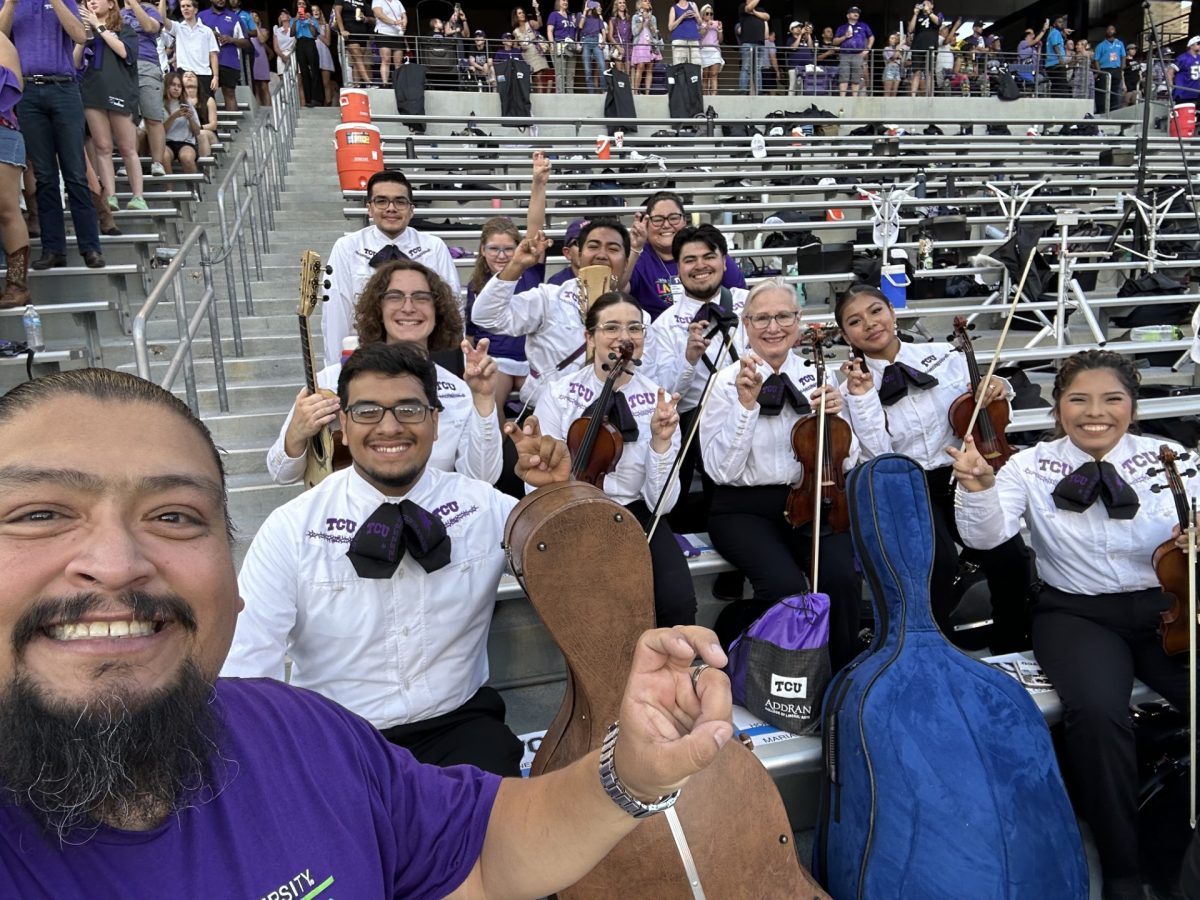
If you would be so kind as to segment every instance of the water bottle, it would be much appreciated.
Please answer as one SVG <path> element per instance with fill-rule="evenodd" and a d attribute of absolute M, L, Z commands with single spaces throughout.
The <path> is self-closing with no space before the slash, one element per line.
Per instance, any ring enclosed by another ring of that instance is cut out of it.
<path fill-rule="evenodd" d="M 28 347 L 38 351 L 45 349 L 42 324 L 40 316 L 35 307 L 31 304 L 26 307 L 22 318 L 25 334 L 25 341 Z"/>

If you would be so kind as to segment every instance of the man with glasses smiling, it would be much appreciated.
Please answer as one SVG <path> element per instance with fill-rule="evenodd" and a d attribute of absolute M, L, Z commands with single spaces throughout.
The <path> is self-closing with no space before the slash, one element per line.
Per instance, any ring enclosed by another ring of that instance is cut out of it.
<path fill-rule="evenodd" d="M 255 536 L 238 578 L 244 605 L 223 675 L 283 679 L 285 655 L 292 663 L 290 683 L 319 692 L 370 721 L 390 742 L 407 748 L 420 762 L 443 766 L 467 763 L 501 775 L 518 775 L 523 746 L 504 723 L 505 705 L 497 692 L 488 686 L 487 638 L 498 585 L 505 563 L 501 540 L 506 519 L 517 501 L 481 481 L 428 466 L 441 412 L 435 366 L 415 345 L 374 343 L 358 349 L 343 366 L 338 384 L 340 428 L 354 463 L 273 512 Z M 570 457 L 564 444 L 542 437 L 533 418 L 518 439 L 518 475 L 535 487 L 569 477 Z M 538 468 L 522 470 L 520 459 L 539 458 Z"/>
<path fill-rule="evenodd" d="M 461 285 L 454 262 L 444 241 L 435 235 L 423 234 L 410 226 L 414 210 L 411 186 L 403 173 L 396 170 L 385 170 L 372 176 L 368 182 L 366 206 L 371 225 L 336 240 L 328 259 L 330 271 L 327 303 L 322 304 L 321 330 L 324 340 L 324 358 L 326 367 L 340 361 L 344 337 L 354 334 L 353 315 L 358 296 L 377 265 L 392 259 L 409 258 L 430 268 L 449 285 L 457 298 L 461 298 Z"/>

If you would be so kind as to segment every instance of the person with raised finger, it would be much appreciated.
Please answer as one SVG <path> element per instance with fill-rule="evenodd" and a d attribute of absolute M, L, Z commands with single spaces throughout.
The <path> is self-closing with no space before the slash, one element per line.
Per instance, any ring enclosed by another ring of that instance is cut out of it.
<path fill-rule="evenodd" d="M 1139 373 L 1132 359 L 1104 350 L 1085 350 L 1062 361 L 1052 389 L 1055 436 L 1015 454 L 994 474 L 969 438 L 963 451 L 950 447 L 956 477 L 955 518 L 965 544 L 986 550 L 1003 544 L 1025 524 L 1036 559 L 1038 580 L 1032 599 L 1033 654 L 1063 702 L 1065 752 L 1079 784 L 1087 787 L 1075 797 L 1078 812 L 1091 827 L 1103 872 L 1103 895 L 1106 900 L 1130 900 L 1143 897 L 1138 803 L 1139 768 L 1128 704 L 1136 677 L 1180 710 L 1189 702 L 1188 654 L 1167 655 L 1158 632 L 1161 613 L 1171 608 L 1175 597 L 1163 590 L 1154 565 L 1155 549 L 1179 533 L 1179 502 L 1185 508 L 1200 497 L 1200 480 L 1193 465 L 1178 466 L 1184 497 L 1173 497 L 1159 457 L 1164 445 L 1181 455 L 1183 448 L 1136 429 Z"/>
<path fill-rule="evenodd" d="M 476 373 L 462 379 L 441 363 L 436 366 L 439 396 L 443 407 L 430 465 L 448 471 L 457 471 L 493 485 L 502 474 L 501 428 L 495 412 L 495 362 L 486 354 L 487 338 L 477 346 L 463 339 L 462 321 L 451 289 L 434 272 L 411 260 L 401 259 L 382 264 L 361 293 L 355 313 L 355 327 L 364 343 L 410 343 L 460 369 L 467 376 L 465 364 L 474 356 Z M 303 388 L 267 455 L 267 469 L 276 484 L 289 484 L 299 481 L 304 474 L 307 444 L 322 428 L 332 426 L 340 407 L 334 394 L 343 365 L 340 361 L 316 372 L 317 394 L 311 395 Z"/>
<path fill-rule="evenodd" d="M 602 295 L 589 310 L 584 325 L 589 365 L 552 381 L 543 391 L 538 407 L 538 417 L 543 433 L 565 441 L 572 424 L 583 417 L 601 415 L 620 433 L 623 448 L 615 469 L 603 477 L 604 492 L 631 511 L 645 530 L 649 528 L 656 508 L 663 516 L 673 508 L 679 496 L 679 478 L 669 479 L 680 448 L 678 395 L 670 394 L 636 368 L 643 355 L 646 328 L 641 311 L 631 295 L 620 291 Z M 695 624 L 696 600 L 691 575 L 673 531 L 664 517 L 658 522 L 650 541 L 656 620 L 659 625 Z M 617 382 L 606 409 L 596 408 L 609 372 L 625 341 L 634 364 Z"/>
<path fill-rule="evenodd" d="M 812 526 L 794 528 L 785 517 L 789 492 L 803 480 L 804 466 L 794 457 L 791 435 L 798 420 L 820 409 L 824 394 L 826 416 L 846 416 L 836 379 L 830 370 L 824 387 L 817 386 L 816 370 L 792 350 L 800 334 L 800 309 L 795 289 L 785 281 L 772 279 L 754 286 L 741 313 L 750 349 L 741 359 L 718 372 L 712 394 L 701 415 L 699 441 L 706 470 L 716 483 L 707 528 L 714 548 L 749 579 L 754 597 L 731 604 L 718 620 L 716 629 L 726 646 L 773 604 L 811 591 Z M 831 533 L 822 529 L 819 553 L 821 579 L 817 589 L 830 596 L 830 660 L 835 672 L 856 654 L 862 592 L 861 580 L 855 570 L 849 532 Z M 852 441 L 846 469 L 857 463 L 858 445 Z"/>

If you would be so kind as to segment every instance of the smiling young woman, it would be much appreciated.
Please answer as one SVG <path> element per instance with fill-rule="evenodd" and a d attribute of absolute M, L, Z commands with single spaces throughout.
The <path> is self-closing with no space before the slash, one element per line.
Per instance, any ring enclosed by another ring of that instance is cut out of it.
<path fill-rule="evenodd" d="M 1137 760 L 1127 710 L 1135 676 L 1182 709 L 1189 695 L 1185 656 L 1166 656 L 1156 632 L 1160 614 L 1173 599 L 1161 589 L 1152 561 L 1154 550 L 1178 531 L 1178 518 L 1171 492 L 1153 490 L 1164 478 L 1150 475 L 1164 440 L 1133 434 L 1139 377 L 1132 361 L 1108 351 L 1088 350 L 1064 360 L 1052 388 L 1058 436 L 1016 454 L 995 474 L 972 445 L 953 456 L 958 487 L 956 516 L 960 532 L 969 547 L 995 547 L 1018 532 L 1022 518 L 1027 523 L 1042 585 L 1033 595 L 1033 647 L 1037 659 L 1063 701 L 1067 753 L 1088 801 L 1080 812 L 1091 826 L 1103 867 L 1106 898 L 1141 897 L 1136 800 Z M 1188 496 L 1200 498 L 1200 478 L 1183 476 Z"/>

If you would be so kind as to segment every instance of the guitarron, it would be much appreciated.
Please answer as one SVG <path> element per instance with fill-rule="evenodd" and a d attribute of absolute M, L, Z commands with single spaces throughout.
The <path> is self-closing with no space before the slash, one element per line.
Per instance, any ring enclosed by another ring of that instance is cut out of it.
<path fill-rule="evenodd" d="M 306 387 L 311 395 L 319 390 L 316 382 L 317 366 L 313 346 L 310 319 L 321 296 L 321 256 L 313 250 L 302 253 L 301 264 L 300 294 L 298 314 L 303 367 Z M 351 462 L 348 451 L 340 439 L 340 430 L 327 426 L 309 440 L 306 452 L 304 483 L 306 488 L 312 487 L 334 471 L 346 467 Z"/>

